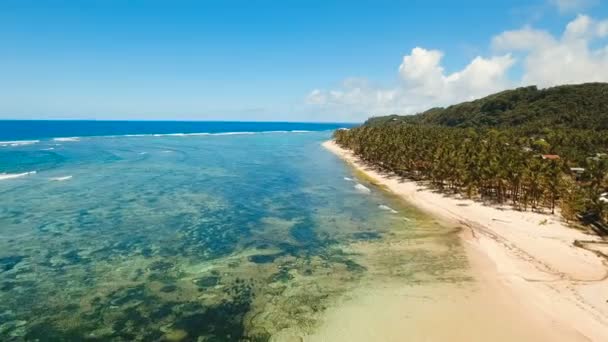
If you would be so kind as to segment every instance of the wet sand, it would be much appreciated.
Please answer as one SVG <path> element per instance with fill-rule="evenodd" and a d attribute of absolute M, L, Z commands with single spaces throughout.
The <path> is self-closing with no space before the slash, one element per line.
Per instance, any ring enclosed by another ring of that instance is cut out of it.
<path fill-rule="evenodd" d="M 312 341 L 368 341 L 372 340 L 393 341 L 516 341 L 608 341 L 608 285 L 606 259 L 593 252 L 605 247 L 598 237 L 567 227 L 558 216 L 516 211 L 506 207 L 493 207 L 462 198 L 449 197 L 432 191 L 419 184 L 380 173 L 366 166 L 349 152 L 330 141 L 322 145 L 349 163 L 371 180 L 421 209 L 445 221 L 463 228 L 460 233 L 465 249 L 470 273 L 475 280 L 470 283 L 453 282 L 420 285 L 404 284 L 393 277 L 383 277 L 374 270 L 374 264 L 365 265 L 371 270 L 360 286 L 337 305 L 327 310 L 321 327 L 306 339 Z M 388 240 L 386 248 L 368 249 L 371 254 L 398 250 L 399 240 Z M 573 245 L 576 240 L 585 242 L 582 249 Z"/>

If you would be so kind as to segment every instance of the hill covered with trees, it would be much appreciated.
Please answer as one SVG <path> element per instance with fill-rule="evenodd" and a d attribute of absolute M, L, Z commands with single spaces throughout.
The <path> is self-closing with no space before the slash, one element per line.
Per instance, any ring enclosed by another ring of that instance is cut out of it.
<path fill-rule="evenodd" d="M 402 177 L 426 182 L 439 190 L 461 194 L 466 197 L 501 203 L 509 203 L 520 210 L 555 210 L 558 206 L 562 215 L 569 220 L 586 219 L 596 222 L 608 222 L 608 84 L 591 83 L 581 85 L 563 86 L 540 90 L 535 87 L 529 87 L 506 91 L 477 100 L 439 109 L 433 109 L 414 116 L 391 116 L 372 118 L 363 125 L 349 130 L 344 129 L 334 132 L 334 138 L 338 144 L 351 150 L 363 160 Z"/>
<path fill-rule="evenodd" d="M 434 108 L 419 114 L 406 116 L 393 115 L 371 118 L 365 123 L 369 125 L 376 125 L 390 123 L 404 123 L 438 125 L 451 127 L 472 128 L 495 127 L 505 128 L 512 127 L 520 127 L 530 131 L 545 127 L 599 130 L 608 130 L 608 83 L 587 83 L 587 84 L 559 86 L 545 89 L 539 89 L 535 86 L 519 88 L 498 93 L 476 100 L 462 103 L 443 108 Z"/>

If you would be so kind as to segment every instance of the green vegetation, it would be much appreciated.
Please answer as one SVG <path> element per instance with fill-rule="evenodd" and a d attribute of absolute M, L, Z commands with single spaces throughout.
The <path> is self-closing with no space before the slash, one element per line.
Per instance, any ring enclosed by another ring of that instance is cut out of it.
<path fill-rule="evenodd" d="M 608 221 L 608 176 L 608 84 L 593 84 L 563 86 L 541 90 L 531 87 L 502 92 L 475 101 L 459 104 L 443 109 L 435 109 L 413 116 L 393 116 L 373 118 L 361 126 L 350 130 L 338 130 L 334 134 L 337 144 L 352 150 L 364 160 L 385 170 L 410 179 L 427 181 L 439 190 L 495 203 L 509 203 L 521 210 L 549 210 L 553 213 L 558 206 L 567 220 L 583 219 L 597 223 Z"/>
<path fill-rule="evenodd" d="M 518 127 L 532 132 L 542 127 L 594 130 L 608 130 L 608 83 L 589 83 L 587 84 L 561 86 L 540 90 L 533 86 L 504 91 L 474 101 L 462 103 L 444 108 L 434 108 L 420 114 L 411 116 L 399 116 L 395 115 L 372 118 L 367 121 L 367 125 L 381 125 L 387 123 L 404 123 L 480 128 L 495 127 L 505 128 Z"/>

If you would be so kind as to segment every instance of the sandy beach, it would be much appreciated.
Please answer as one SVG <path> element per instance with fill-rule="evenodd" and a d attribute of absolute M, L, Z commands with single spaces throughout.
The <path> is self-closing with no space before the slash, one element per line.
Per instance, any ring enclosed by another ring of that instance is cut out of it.
<path fill-rule="evenodd" d="M 427 188 L 423 185 L 379 172 L 363 164 L 349 151 L 342 149 L 331 140 L 322 145 L 343 159 L 376 183 L 426 212 L 450 224 L 462 227 L 461 236 L 476 284 L 476 291 L 441 288 L 425 293 L 395 284 L 372 285 L 361 289 L 361 293 L 354 293 L 338 307 L 328 310 L 325 324 L 308 340 L 331 341 L 343 340 L 356 341 L 382 340 L 387 341 L 479 341 L 483 340 L 578 341 L 608 341 L 608 262 L 600 253 L 608 247 L 599 237 L 567 226 L 559 216 L 514 210 L 507 206 L 497 207 L 458 197 L 450 197 Z M 583 248 L 575 246 L 575 241 L 584 241 Z M 441 300 L 432 300 L 439 295 Z"/>

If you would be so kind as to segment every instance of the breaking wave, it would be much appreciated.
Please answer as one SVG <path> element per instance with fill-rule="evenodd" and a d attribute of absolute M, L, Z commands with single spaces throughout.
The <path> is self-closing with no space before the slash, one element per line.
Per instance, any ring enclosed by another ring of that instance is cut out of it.
<path fill-rule="evenodd" d="M 357 184 L 353 187 L 357 190 L 363 193 L 369 194 L 370 192 L 371 194 L 371 190 L 365 186 L 361 184 Z"/>
<path fill-rule="evenodd" d="M 113 135 L 91 136 L 92 137 L 118 138 L 121 137 L 177 137 L 200 136 L 220 136 L 243 135 L 268 134 L 305 133 L 315 132 L 316 131 L 305 130 L 275 130 L 271 131 L 246 131 L 224 132 L 217 132 L 213 133 L 207 132 L 183 133 L 168 133 L 146 134 L 135 134 Z M 40 140 L 16 140 L 14 141 L 0 141 L 0 147 L 11 147 L 22 146 L 40 143 Z M 57 142 L 74 142 L 81 141 L 82 137 L 78 137 L 62 137 L 48 138 L 49 140 Z M 44 148 L 43 150 L 50 150 L 54 148 Z"/>
<path fill-rule="evenodd" d="M 53 138 L 54 141 L 67 142 L 71 142 L 80 141 L 80 137 L 59 137 L 57 138 Z"/>
<path fill-rule="evenodd" d="M 259 131 L 255 132 L 251 131 L 222 132 L 211 133 L 207 132 L 185 133 L 168 133 L 146 134 L 130 134 L 115 136 L 110 137 L 147 137 L 151 136 L 156 137 L 176 137 L 199 136 L 219 136 L 242 135 L 267 134 L 280 133 L 304 133 L 313 132 L 315 131 L 295 130 L 275 130 L 273 131 Z"/>
<path fill-rule="evenodd" d="M 54 177 L 50 178 L 50 180 L 55 181 L 65 181 L 70 179 L 74 176 L 71 175 L 67 175 L 69 176 Z"/>
<path fill-rule="evenodd" d="M 382 204 L 378 206 L 379 209 L 391 212 L 392 213 L 397 213 L 397 211 L 388 206 Z"/>
<path fill-rule="evenodd" d="M 21 140 L 19 141 L 0 141 L 0 146 L 3 147 L 8 147 L 21 146 L 35 144 L 41 142 L 38 140 Z"/>
<path fill-rule="evenodd" d="M 18 178 L 23 177 L 29 175 L 36 174 L 36 171 L 28 171 L 30 172 L 18 173 L 12 173 L 14 174 L 6 173 L 0 173 L 0 180 L 4 180 Z"/>

